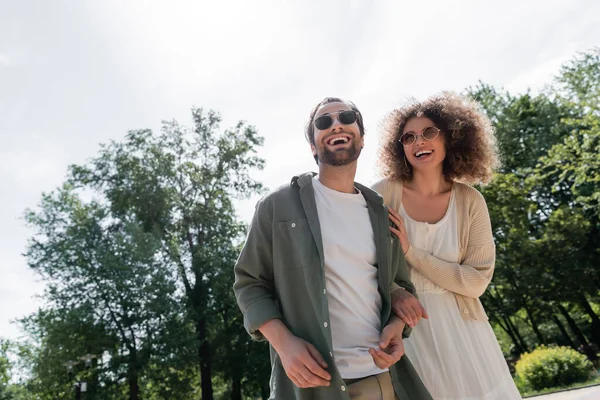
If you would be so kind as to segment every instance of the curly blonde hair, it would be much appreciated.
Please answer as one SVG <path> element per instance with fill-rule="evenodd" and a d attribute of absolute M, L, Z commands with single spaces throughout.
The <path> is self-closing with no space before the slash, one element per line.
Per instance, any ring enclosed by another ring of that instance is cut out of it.
<path fill-rule="evenodd" d="M 446 155 L 443 165 L 443 172 L 446 179 L 472 184 L 485 183 L 489 182 L 492 177 L 494 169 L 499 166 L 499 161 L 495 135 L 490 121 L 478 104 L 470 98 L 450 92 L 443 92 L 422 102 L 414 101 L 410 104 L 392 111 L 385 120 L 382 135 L 382 143 L 379 160 L 381 174 L 386 178 L 396 180 L 411 181 L 413 172 L 411 165 L 406 160 L 403 146 L 399 141 L 407 122 L 413 117 L 425 117 L 430 119 L 441 131 L 445 138 Z"/>

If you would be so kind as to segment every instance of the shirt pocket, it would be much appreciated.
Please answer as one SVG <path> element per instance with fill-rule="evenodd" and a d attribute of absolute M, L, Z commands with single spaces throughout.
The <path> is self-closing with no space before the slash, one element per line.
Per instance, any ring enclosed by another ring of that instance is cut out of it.
<path fill-rule="evenodd" d="M 314 260 L 314 256 L 317 251 L 307 219 L 297 219 L 277 223 L 277 233 L 273 239 L 275 265 L 282 269 L 291 269 L 309 266 L 310 262 Z"/>

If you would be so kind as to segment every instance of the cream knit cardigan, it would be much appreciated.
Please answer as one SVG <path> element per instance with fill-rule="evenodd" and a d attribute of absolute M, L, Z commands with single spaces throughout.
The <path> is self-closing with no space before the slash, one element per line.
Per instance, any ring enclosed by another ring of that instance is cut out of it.
<path fill-rule="evenodd" d="M 486 203 L 482 195 L 476 189 L 464 184 L 455 182 L 454 186 L 458 223 L 459 259 L 458 263 L 447 262 L 414 247 L 410 246 L 405 256 L 410 266 L 416 269 L 424 276 L 441 287 L 454 293 L 463 320 L 488 320 L 487 316 L 479 298 L 485 291 L 492 278 L 495 261 L 495 250 L 490 219 Z M 403 185 L 401 181 L 393 181 L 385 179 L 374 184 L 372 188 L 381 194 L 387 206 L 398 211 L 402 200 Z M 392 291 L 400 287 L 394 284 Z"/>

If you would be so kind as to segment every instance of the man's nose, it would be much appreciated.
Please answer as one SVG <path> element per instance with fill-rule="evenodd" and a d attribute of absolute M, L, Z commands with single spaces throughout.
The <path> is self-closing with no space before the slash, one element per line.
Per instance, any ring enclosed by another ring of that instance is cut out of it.
<path fill-rule="evenodd" d="M 334 130 L 341 129 L 343 126 L 339 120 L 339 118 L 337 115 L 332 117 L 333 121 L 332 125 L 331 130 Z"/>

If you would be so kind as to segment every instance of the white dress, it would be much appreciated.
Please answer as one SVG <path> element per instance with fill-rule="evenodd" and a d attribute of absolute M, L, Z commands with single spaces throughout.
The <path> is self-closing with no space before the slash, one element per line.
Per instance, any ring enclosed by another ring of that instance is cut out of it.
<path fill-rule="evenodd" d="M 408 339 L 404 341 L 406 353 L 432 396 L 436 400 L 501 400 L 522 399 L 513 381 L 491 325 L 486 321 L 467 321 L 462 319 L 453 293 L 446 290 L 426 278 L 415 268 L 409 265 L 410 276 L 421 302 L 429 315 L 429 319 L 421 319 Z M 411 245 L 447 262 L 457 262 L 459 256 L 458 225 L 454 191 L 453 189 L 446 215 L 436 224 L 415 221 L 407 215 L 402 204 L 398 211 L 403 218 Z"/>

